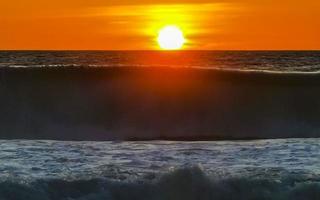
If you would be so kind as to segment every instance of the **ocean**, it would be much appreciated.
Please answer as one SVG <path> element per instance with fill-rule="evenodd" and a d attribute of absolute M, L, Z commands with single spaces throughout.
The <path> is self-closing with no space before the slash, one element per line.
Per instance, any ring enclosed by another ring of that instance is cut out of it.
<path fill-rule="evenodd" d="M 162 67 L 186 67 L 231 70 L 259 71 L 272 72 L 285 72 L 289 73 L 298 72 L 318 72 L 320 69 L 320 51 L 176 51 L 172 52 L 162 51 L 0 51 L 0 67 Z"/>
<path fill-rule="evenodd" d="M 319 119 L 320 107 L 320 51 L 191 51 L 171 52 L 136 51 L 0 51 L 0 200 L 177 200 L 320 200 L 320 123 Z"/>

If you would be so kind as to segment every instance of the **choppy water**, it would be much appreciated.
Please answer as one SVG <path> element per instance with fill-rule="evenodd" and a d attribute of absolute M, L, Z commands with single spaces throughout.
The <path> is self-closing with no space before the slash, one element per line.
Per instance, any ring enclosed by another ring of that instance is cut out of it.
<path fill-rule="evenodd" d="M 320 200 L 320 140 L 311 137 L 319 137 L 320 129 L 319 115 L 320 111 L 319 91 L 320 85 L 320 51 L 290 52 L 231 52 L 215 51 L 161 52 L 104 52 L 70 51 L 66 52 L 1 51 L 0 56 L 0 112 L 0 179 L 0 200 L 175 200 Z M 178 139 L 196 140 L 201 139 L 298 138 L 302 139 L 284 139 L 202 142 L 147 141 L 143 142 L 88 142 L 71 142 L 65 140 L 75 140 Z M 256 71 L 251 73 L 243 73 L 238 71 Z M 43 140 L 56 139 L 66 141 Z M 226 71 L 210 69 L 226 69 Z"/>
<path fill-rule="evenodd" d="M 193 67 L 219 69 L 232 70 L 246 70 L 280 72 L 318 72 L 320 69 L 320 51 L 190 51 L 170 52 L 148 51 L 0 51 L 0 67 L 80 67 L 121 67 L 125 66 L 148 67 L 162 66 L 179 67 Z"/>
<path fill-rule="evenodd" d="M 142 142 L 84 142 L 50 141 L 32 141 L 18 140 L 8 141 L 4 140 L 0 141 L 0 186 L 0 199 L 115 199 L 193 199 L 313 199 L 318 199 L 320 192 L 320 139 L 284 139 L 282 140 L 230 141 L 208 142 L 176 142 L 164 141 Z"/>

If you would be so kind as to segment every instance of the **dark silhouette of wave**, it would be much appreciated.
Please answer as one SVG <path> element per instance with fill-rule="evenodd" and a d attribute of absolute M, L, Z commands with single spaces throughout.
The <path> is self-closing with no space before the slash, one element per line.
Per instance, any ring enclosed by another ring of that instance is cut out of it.
<path fill-rule="evenodd" d="M 69 140 L 139 140 L 162 139 L 190 140 L 205 139 L 243 139 L 309 137 L 318 137 L 320 128 L 319 118 L 320 110 L 320 74 L 297 74 L 227 71 L 187 68 L 148 68 L 128 67 L 90 68 L 82 67 L 60 68 L 0 68 L 0 139 L 46 139 Z"/>

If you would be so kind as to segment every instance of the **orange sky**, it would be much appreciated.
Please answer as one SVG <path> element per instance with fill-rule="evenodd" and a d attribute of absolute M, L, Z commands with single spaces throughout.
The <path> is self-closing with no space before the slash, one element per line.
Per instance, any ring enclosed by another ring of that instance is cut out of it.
<path fill-rule="evenodd" d="M 0 0 L 0 49 L 53 49 L 97 49 L 116 50 L 123 49 L 127 50 L 158 49 L 156 42 L 157 32 L 162 26 L 174 24 L 180 27 L 184 32 L 187 42 L 184 49 L 241 50 L 282 50 L 289 49 L 295 50 L 320 49 L 320 0 L 314 0 L 222 0 L 178 0 L 174 1 L 164 0 L 64 0 L 47 1 L 41 0 Z"/>

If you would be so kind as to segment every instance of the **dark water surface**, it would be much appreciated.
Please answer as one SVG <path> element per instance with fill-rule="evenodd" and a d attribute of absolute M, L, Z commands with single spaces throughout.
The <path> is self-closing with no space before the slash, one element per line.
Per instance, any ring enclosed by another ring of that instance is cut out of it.
<path fill-rule="evenodd" d="M 106 52 L 102 51 L 92 52 L 83 51 L 79 52 L 31 52 L 27 51 L 15 52 L 0 52 L 0 108 L 2 113 L 0 117 L 0 139 L 47 139 L 70 140 L 137 140 L 158 139 L 183 140 L 284 138 L 319 137 L 320 125 L 319 121 L 320 105 L 320 74 L 317 73 L 320 61 L 320 52 L 225 52 L 221 51 L 149 52 L 140 51 L 126 52 Z"/>
<path fill-rule="evenodd" d="M 126 66 L 149 67 L 160 66 L 183 67 L 194 67 L 220 69 L 245 70 L 271 71 L 276 72 L 317 72 L 320 68 L 320 51 L 185 51 L 171 52 L 149 51 L 0 51 L 0 67 L 70 67 L 74 66 L 95 67 L 117 67 Z"/>
<path fill-rule="evenodd" d="M 75 51 L 69 52 L 1 51 L 0 56 L 0 129 L 0 148 L 0 200 L 229 200 L 320 200 L 320 118 L 320 52 L 225 52 L 221 51 L 155 52 L 133 52 Z M 167 138 L 167 141 L 118 141 L 123 140 L 147 140 Z M 191 142 L 168 141 L 169 140 L 191 140 Z M 225 141 L 196 141 L 222 139 Z M 269 140 L 244 140 L 266 138 Z M 236 142 L 230 139 L 243 139 Z"/>

